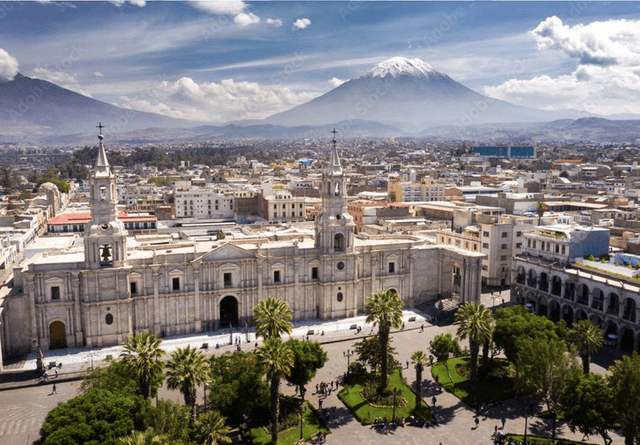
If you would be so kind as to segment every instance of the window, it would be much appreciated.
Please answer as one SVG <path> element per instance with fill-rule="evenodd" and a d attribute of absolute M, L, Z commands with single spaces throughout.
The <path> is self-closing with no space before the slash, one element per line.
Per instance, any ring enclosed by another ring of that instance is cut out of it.
<path fill-rule="evenodd" d="M 337 263 L 337 267 L 339 270 L 343 270 L 345 265 L 344 264 L 343 262 L 339 262 Z"/>
<path fill-rule="evenodd" d="M 388 266 L 389 273 L 395 273 L 395 264 L 394 262 L 390 262 Z"/>
<path fill-rule="evenodd" d="M 176 277 L 172 278 L 172 289 L 175 291 L 179 291 L 180 289 L 180 279 L 179 277 Z"/>
<path fill-rule="evenodd" d="M 489 244 L 487 243 L 483 243 L 482 246 L 483 248 L 487 249 L 489 248 Z"/>
<path fill-rule="evenodd" d="M 338 302 L 342 302 L 343 300 L 343 295 L 340 291 L 337 295 L 337 300 Z"/>
<path fill-rule="evenodd" d="M 502 261 L 506 261 L 507 259 L 507 255 L 501 255 L 500 260 Z"/>
<path fill-rule="evenodd" d="M 137 293 L 137 283 L 135 282 L 130 282 L 130 291 L 131 295 L 136 295 Z"/>
<path fill-rule="evenodd" d="M 280 271 L 274 271 L 273 279 L 274 283 L 280 283 L 281 279 L 280 275 Z"/>
<path fill-rule="evenodd" d="M 522 243 L 517 243 L 516 246 L 516 248 L 522 248 Z"/>
<path fill-rule="evenodd" d="M 555 253 L 559 253 L 559 245 L 556 244 L 555 247 Z"/>
<path fill-rule="evenodd" d="M 113 322 L 113 315 L 109 313 L 109 314 L 106 315 L 105 320 L 105 321 L 107 325 L 111 325 Z"/>
<path fill-rule="evenodd" d="M 483 237 L 489 237 L 489 232 L 485 231 L 483 231 Z"/>
<path fill-rule="evenodd" d="M 561 253 L 564 254 L 565 254 L 565 245 L 562 245 L 561 249 Z"/>
<path fill-rule="evenodd" d="M 318 278 L 318 267 L 312 267 L 311 272 L 311 278 L 315 280 L 319 279 Z"/>
<path fill-rule="evenodd" d="M 232 274 L 229 272 L 227 272 L 223 274 L 223 277 L 224 287 L 232 287 Z"/>
<path fill-rule="evenodd" d="M 522 236 L 522 232 L 520 231 L 519 230 L 516 234 L 517 237 L 521 237 Z"/>
<path fill-rule="evenodd" d="M 52 286 L 51 289 L 51 299 L 54 300 L 60 300 L 60 287 L 58 286 Z"/>
<path fill-rule="evenodd" d="M 506 244 L 502 244 L 501 247 L 502 250 L 504 250 L 508 248 L 508 245 Z"/>
<path fill-rule="evenodd" d="M 507 238 L 508 236 L 508 232 L 503 232 L 501 235 L 502 238 Z"/>
<path fill-rule="evenodd" d="M 530 249 L 531 245 L 531 240 L 529 240 L 531 239 L 527 240 L 527 244 Z"/>

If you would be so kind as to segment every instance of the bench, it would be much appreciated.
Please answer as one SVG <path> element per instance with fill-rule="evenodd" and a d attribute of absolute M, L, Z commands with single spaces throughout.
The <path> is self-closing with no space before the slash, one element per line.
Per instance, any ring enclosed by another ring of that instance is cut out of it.
<path fill-rule="evenodd" d="M 412 318 L 411 316 L 408 320 L 408 322 L 414 322 L 416 321 L 416 317 L 414 315 Z"/>
<path fill-rule="evenodd" d="M 349 329 L 352 330 L 356 330 L 358 327 L 358 325 L 356 324 L 352 324 Z"/>
<path fill-rule="evenodd" d="M 203 343 L 201 347 L 201 349 L 208 350 L 209 345 L 207 344 L 209 343 Z"/>
<path fill-rule="evenodd" d="M 314 335 L 315 333 L 315 331 L 313 330 L 308 330 L 306 335 Z"/>

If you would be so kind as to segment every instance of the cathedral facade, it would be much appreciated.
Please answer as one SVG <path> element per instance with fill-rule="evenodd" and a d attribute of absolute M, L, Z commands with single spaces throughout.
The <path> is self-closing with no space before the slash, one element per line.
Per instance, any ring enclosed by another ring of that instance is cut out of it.
<path fill-rule="evenodd" d="M 146 330 L 165 336 L 202 332 L 250 323 L 254 306 L 262 299 L 276 297 L 287 301 L 293 312 L 294 320 L 344 318 L 363 313 L 367 296 L 380 291 L 396 291 L 407 307 L 439 295 L 452 295 L 461 302 L 479 301 L 482 254 L 449 246 L 428 244 L 424 238 L 406 235 L 355 236 L 355 223 L 347 211 L 346 181 L 334 139 L 330 159 L 323 172 L 322 209 L 316 219 L 314 239 L 242 243 L 231 241 L 174 241 L 170 244 L 130 237 L 118 217 L 115 176 L 107 160 L 103 139 L 100 134 L 98 158 L 90 182 L 91 220 L 77 249 L 37 257 L 14 271 L 14 286 L 1 302 L 0 337 L 3 355 L 14 355 L 40 348 L 44 350 L 69 347 L 98 347 L 123 343 L 129 335 Z"/>

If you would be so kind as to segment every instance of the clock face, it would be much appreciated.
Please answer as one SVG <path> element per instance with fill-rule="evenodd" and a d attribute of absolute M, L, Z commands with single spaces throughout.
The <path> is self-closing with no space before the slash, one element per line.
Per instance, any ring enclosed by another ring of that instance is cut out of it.
<path fill-rule="evenodd" d="M 343 262 L 338 262 L 337 264 L 337 268 L 340 270 L 344 269 L 344 265 L 345 266 Z"/>

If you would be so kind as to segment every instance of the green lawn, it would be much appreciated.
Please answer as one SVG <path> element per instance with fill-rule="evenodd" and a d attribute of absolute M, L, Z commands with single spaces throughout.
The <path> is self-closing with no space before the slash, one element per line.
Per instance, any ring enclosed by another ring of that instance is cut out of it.
<path fill-rule="evenodd" d="M 383 418 L 392 419 L 393 411 L 393 406 L 382 407 L 371 405 L 361 396 L 362 385 L 358 384 L 346 385 L 338 394 L 339 398 L 351 411 L 361 424 L 366 425 L 372 424 L 375 418 Z M 402 417 L 407 418 L 414 415 L 415 395 L 411 387 L 406 384 L 402 379 L 400 370 L 396 369 L 390 374 L 389 381 L 389 385 L 399 390 L 398 397 L 402 397 L 407 401 L 406 406 L 400 408 L 396 408 L 396 417 Z M 426 419 L 431 419 L 431 413 L 426 404 L 422 401 L 422 416 Z"/>
<path fill-rule="evenodd" d="M 501 400 L 509 399 L 513 397 L 513 379 L 508 377 L 510 364 L 506 359 L 494 359 L 492 371 L 485 380 L 478 379 L 476 401 L 472 400 L 472 382 L 458 373 L 458 366 L 468 365 L 470 358 L 468 355 L 462 357 L 454 358 L 447 361 L 447 365 L 451 378 L 447 375 L 447 371 L 443 363 L 439 362 L 432 366 L 432 376 L 448 391 L 470 406 L 476 406 L 483 401 L 490 403 Z"/>
<path fill-rule="evenodd" d="M 551 442 L 551 438 L 539 436 L 528 434 L 527 439 L 529 445 L 549 445 Z M 557 445 L 597 445 L 592 443 L 579 441 L 573 441 L 565 439 L 556 438 L 555 443 Z M 523 442 L 525 436 L 521 435 L 506 434 L 507 438 L 513 438 L 516 443 Z"/>
<path fill-rule="evenodd" d="M 331 432 L 324 423 L 315 413 L 315 409 L 311 409 L 308 403 L 303 413 L 304 422 L 303 429 L 303 436 L 306 441 L 315 436 L 318 431 L 326 433 Z M 268 445 L 271 441 L 271 434 L 268 426 L 264 427 L 251 428 L 251 437 L 253 445 Z M 300 437 L 300 426 L 298 422 L 297 426 L 289 428 L 279 433 L 279 438 L 278 443 L 284 445 L 291 445 L 298 441 Z"/>

